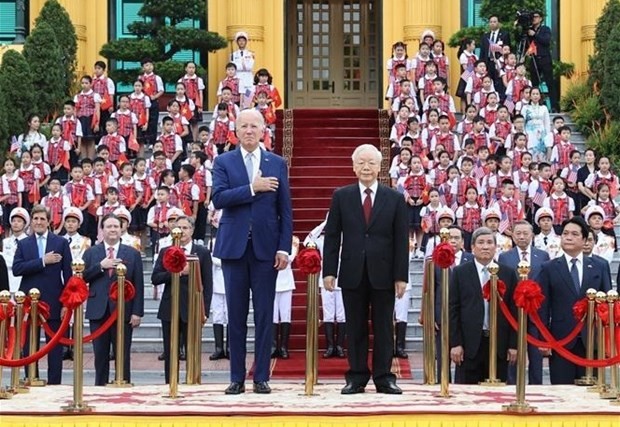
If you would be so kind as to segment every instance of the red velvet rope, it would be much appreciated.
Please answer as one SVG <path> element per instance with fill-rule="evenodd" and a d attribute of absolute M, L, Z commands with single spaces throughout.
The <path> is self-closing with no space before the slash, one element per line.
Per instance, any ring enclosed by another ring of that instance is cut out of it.
<path fill-rule="evenodd" d="M 3 358 L 0 358 L 0 366 L 17 367 L 25 366 L 35 362 L 46 355 L 57 345 L 69 326 L 71 318 L 71 313 L 67 312 L 63 318 L 61 325 L 58 332 L 48 343 L 33 354 L 26 357 L 15 360 Z M 16 340 L 15 337 L 10 341 L 14 344 Z"/>
<path fill-rule="evenodd" d="M 11 327 L 7 329 L 7 339 L 5 347 L 5 354 L 0 356 L 8 359 L 12 359 L 15 342 L 15 328 Z"/>
<path fill-rule="evenodd" d="M 296 264 L 300 270 L 304 275 L 316 274 L 321 271 L 321 256 L 319 251 L 315 248 L 305 248 L 299 252 L 295 260 Z"/>
<path fill-rule="evenodd" d="M 491 282 L 489 279 L 483 286 L 482 291 L 483 299 L 487 301 L 490 301 L 491 286 Z M 497 282 L 497 286 L 496 288 L 500 298 L 504 298 L 503 297 L 506 291 L 506 285 L 503 281 L 498 279 Z"/>
<path fill-rule="evenodd" d="M 6 319 L 9 319 L 14 316 L 14 309 L 15 307 L 13 302 L 10 302 L 6 304 L 5 308 L 4 309 L 4 304 L 0 304 L 0 322 L 1 322 Z"/>
<path fill-rule="evenodd" d="M 90 334 L 83 337 L 82 341 L 85 343 L 91 342 L 99 337 L 108 330 L 111 326 L 115 324 L 116 320 L 116 312 L 118 311 L 114 310 L 104 324 L 100 325 L 102 326 L 94 332 Z M 57 333 L 49 325 L 48 323 L 43 323 L 42 326 L 46 334 L 51 337 Z M 67 338 L 63 336 L 59 341 L 60 344 L 67 346 L 75 344 L 75 340 L 71 338 Z"/>

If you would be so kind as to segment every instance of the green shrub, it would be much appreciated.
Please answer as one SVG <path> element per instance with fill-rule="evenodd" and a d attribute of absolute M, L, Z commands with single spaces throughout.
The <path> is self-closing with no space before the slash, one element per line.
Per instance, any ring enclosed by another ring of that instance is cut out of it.
<path fill-rule="evenodd" d="M 566 90 L 564 95 L 561 99 L 560 103 L 562 111 L 567 112 L 573 112 L 576 108 L 577 105 L 581 103 L 584 99 L 588 97 L 592 94 L 592 90 L 587 81 L 581 80 L 571 82 L 571 83 Z"/>
<path fill-rule="evenodd" d="M 592 133 L 587 139 L 586 144 L 588 147 L 594 149 L 598 156 L 604 155 L 609 157 L 612 164 L 615 170 L 620 170 L 620 144 L 617 143 L 620 139 L 620 122 L 610 122 L 599 130 Z"/>
<path fill-rule="evenodd" d="M 606 49 L 600 53 L 603 63 L 602 78 L 600 88 L 600 93 L 601 103 L 606 111 L 614 118 L 620 119 L 620 61 L 618 55 L 620 51 L 620 25 L 617 25 L 612 31 L 607 40 L 607 45 Z"/>
<path fill-rule="evenodd" d="M 452 35 L 448 41 L 448 46 L 455 48 L 459 48 L 464 41 L 468 39 L 472 39 L 476 41 L 477 47 L 482 36 L 486 31 L 486 27 L 480 26 L 478 27 L 466 27 L 462 28 L 458 31 Z"/>
<path fill-rule="evenodd" d="M 579 131 L 588 136 L 592 135 L 601 129 L 605 122 L 605 115 L 603 109 L 601 108 L 599 96 L 595 95 L 590 95 L 579 102 L 575 104 L 575 108 L 572 113 L 572 117 Z"/>

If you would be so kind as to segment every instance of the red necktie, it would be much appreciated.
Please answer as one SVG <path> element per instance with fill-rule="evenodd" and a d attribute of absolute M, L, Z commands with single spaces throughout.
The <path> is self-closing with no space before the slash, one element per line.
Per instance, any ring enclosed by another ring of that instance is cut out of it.
<path fill-rule="evenodd" d="M 371 197 L 372 191 L 370 188 L 366 188 L 365 192 L 366 196 L 363 203 L 363 209 L 366 222 L 367 226 L 369 224 L 371 216 L 372 208 L 372 199 Z"/>
<path fill-rule="evenodd" d="M 108 259 L 114 259 L 114 247 L 108 247 Z M 111 278 L 113 274 L 113 270 L 111 267 L 108 271 L 109 278 L 110 276 Z"/>

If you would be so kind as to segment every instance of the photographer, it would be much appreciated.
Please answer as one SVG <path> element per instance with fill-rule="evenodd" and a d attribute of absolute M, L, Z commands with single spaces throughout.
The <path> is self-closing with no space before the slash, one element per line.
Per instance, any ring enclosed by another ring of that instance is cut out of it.
<path fill-rule="evenodd" d="M 529 66 L 529 71 L 531 80 L 534 87 L 540 86 L 541 81 L 545 82 L 548 88 L 551 105 L 553 112 L 559 112 L 559 107 L 558 103 L 559 97 L 553 75 L 552 59 L 550 50 L 551 44 L 551 29 L 547 26 L 542 24 L 543 18 L 542 12 L 536 10 L 532 15 L 530 28 L 527 30 L 528 46 L 526 52 L 530 55 L 532 60 Z"/>

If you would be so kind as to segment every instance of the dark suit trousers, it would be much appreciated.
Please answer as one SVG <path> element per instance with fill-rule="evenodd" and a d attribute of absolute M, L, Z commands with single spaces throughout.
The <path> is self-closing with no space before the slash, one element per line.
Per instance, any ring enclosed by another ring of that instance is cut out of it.
<path fill-rule="evenodd" d="M 47 383 L 51 385 L 56 385 L 61 384 L 62 376 L 62 366 L 63 345 L 56 345 L 47 355 L 48 364 L 47 377 Z M 30 343 L 30 327 L 28 327 L 26 333 L 26 338 L 23 350 L 23 355 L 27 357 L 30 353 L 29 341 Z M 60 327 L 61 321 L 60 319 L 50 319 L 46 321 L 53 331 L 57 331 Z M 25 368 L 25 376 L 28 377 L 28 364 Z M 51 338 L 45 334 L 46 342 L 49 342 Z M 39 377 L 38 368 L 38 362 L 37 365 L 37 377 Z M 36 335 L 39 337 L 41 332 L 39 327 L 39 333 Z M 37 351 L 39 347 L 37 340 Z"/>
<path fill-rule="evenodd" d="M 230 353 L 230 377 L 232 382 L 244 382 L 246 374 L 245 364 L 246 360 L 247 320 L 249 309 L 249 299 L 251 290 L 254 313 L 255 335 L 255 361 L 254 382 L 269 381 L 270 371 L 273 309 L 275 294 L 277 271 L 273 266 L 274 260 L 263 261 L 256 259 L 250 239 L 245 252 L 241 259 L 231 260 L 222 260 L 222 266 L 225 283 L 228 314 L 228 326 Z"/>
<path fill-rule="evenodd" d="M 455 382 L 458 384 L 477 384 L 485 380 L 489 377 L 489 338 L 482 336 L 478 353 L 472 358 L 465 357 L 461 365 L 457 365 L 455 373 Z M 501 355 L 497 353 L 497 378 L 506 382 L 507 372 L 507 365 L 506 354 Z"/>
<path fill-rule="evenodd" d="M 384 290 L 373 289 L 369 280 L 366 265 L 364 265 L 361 284 L 355 289 L 342 289 L 346 319 L 348 354 L 349 369 L 345 375 L 346 382 L 356 385 L 365 386 L 370 379 L 371 373 L 368 367 L 369 335 L 368 321 L 369 307 L 373 328 L 374 341 L 372 363 L 372 374 L 375 385 L 383 385 L 390 381 L 395 381 L 395 376 L 391 372 L 394 343 L 393 328 L 393 315 L 395 299 L 394 290 L 391 288 Z"/>
<path fill-rule="evenodd" d="M 542 385 L 543 377 L 542 379 L 543 358 L 538 347 L 528 344 L 527 348 L 528 358 L 528 384 L 533 385 Z M 512 385 L 516 384 L 517 372 L 517 364 L 512 365 L 508 365 L 507 380 L 507 384 Z"/>
<path fill-rule="evenodd" d="M 105 332 L 98 338 L 93 341 L 93 345 L 95 372 L 95 386 L 104 386 L 110 382 L 110 351 L 111 345 L 114 351 L 114 354 L 118 355 L 116 348 L 116 323 L 109 330 Z M 124 358 L 124 372 L 123 379 L 130 383 L 130 374 L 131 342 L 133 329 L 129 323 L 125 323 Z M 106 313 L 102 319 L 94 320 L 90 320 L 90 332 L 93 333 L 99 329 L 107 319 L 110 313 L 106 308 Z"/>
<path fill-rule="evenodd" d="M 171 321 L 161 321 L 162 327 L 164 355 L 164 365 L 165 383 L 169 385 L 170 363 L 170 352 L 171 330 Z M 187 323 L 179 319 L 179 348 L 187 348 Z M 178 372 L 179 366 L 177 365 L 176 369 Z"/>
<path fill-rule="evenodd" d="M 550 377 L 550 381 L 552 385 L 561 384 L 574 384 L 574 380 L 580 378 L 585 375 L 585 368 L 574 364 L 553 352 L 549 359 Z M 570 351 L 577 356 L 585 357 L 585 346 L 581 338 L 578 338 Z"/>

